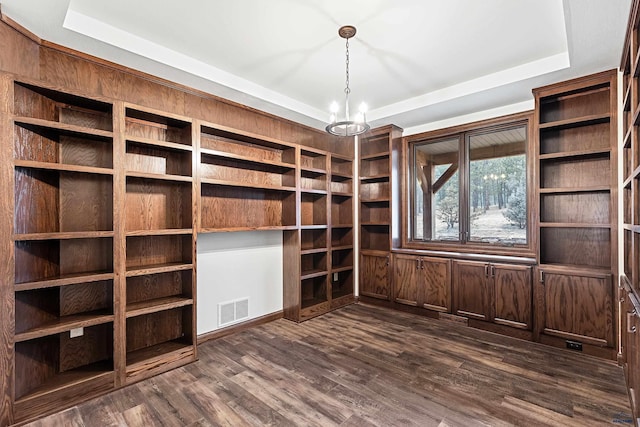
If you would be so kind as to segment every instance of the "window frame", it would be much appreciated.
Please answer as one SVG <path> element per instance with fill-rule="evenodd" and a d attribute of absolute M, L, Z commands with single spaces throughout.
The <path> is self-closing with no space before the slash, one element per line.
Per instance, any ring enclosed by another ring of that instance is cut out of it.
<path fill-rule="evenodd" d="M 465 252 L 501 255 L 535 256 L 537 237 L 534 232 L 537 208 L 535 204 L 535 169 L 535 136 L 533 130 L 533 111 L 525 112 L 422 133 L 403 138 L 403 151 L 405 160 L 403 164 L 404 174 L 401 191 L 405 201 L 402 205 L 403 225 L 401 232 L 403 248 L 455 252 Z M 416 225 L 414 216 L 416 181 L 414 166 L 415 146 L 425 143 L 436 143 L 444 140 L 457 138 L 459 142 L 458 158 L 459 182 L 459 233 L 466 233 L 470 232 L 469 215 L 471 210 L 469 196 L 470 181 L 469 164 L 469 137 L 525 125 L 528 140 L 525 149 L 526 163 L 527 243 L 519 245 L 508 245 L 470 240 L 468 235 L 455 241 L 445 240 L 426 241 L 413 239 L 413 229 Z"/>

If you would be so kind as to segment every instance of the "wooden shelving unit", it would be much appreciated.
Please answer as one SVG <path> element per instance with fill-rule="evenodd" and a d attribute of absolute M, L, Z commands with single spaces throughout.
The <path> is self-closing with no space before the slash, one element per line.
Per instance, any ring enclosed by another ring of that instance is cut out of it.
<path fill-rule="evenodd" d="M 370 131 L 359 138 L 359 160 L 360 164 L 359 189 L 360 274 L 359 279 L 359 294 L 365 297 L 391 301 L 391 279 L 390 264 L 391 248 L 399 245 L 400 224 L 392 224 L 393 220 L 398 221 L 400 216 L 399 207 L 400 194 L 393 194 L 392 190 L 398 183 L 399 166 L 393 162 L 398 162 L 402 129 L 394 126 L 387 126 Z"/>
<path fill-rule="evenodd" d="M 196 198 L 194 177 L 195 169 L 194 130 L 190 119 L 126 104 L 124 118 L 125 160 L 125 217 L 124 238 L 126 242 L 125 264 L 124 333 L 126 340 L 126 382 L 132 382 L 194 360 L 196 356 L 195 323 L 195 218 L 193 206 Z"/>
<path fill-rule="evenodd" d="M 619 363 L 623 366 L 630 399 L 633 418 L 637 420 L 640 416 L 640 343 L 640 336 L 637 331 L 640 326 L 640 176 L 640 36 L 640 1 L 633 0 L 620 67 L 622 74 L 622 95 L 621 103 L 623 131 L 623 138 L 619 145 L 620 154 L 622 159 L 622 180 L 619 184 L 620 196 L 622 200 L 622 263 L 623 269 L 620 273 L 619 294 L 617 299 L 620 318 L 620 350 L 618 356 Z"/>
<path fill-rule="evenodd" d="M 64 390 L 69 387 L 101 387 L 105 382 L 114 381 L 113 331 L 114 327 L 114 232 L 113 209 L 114 190 L 113 153 L 113 108 L 111 104 L 16 81 L 13 85 L 14 209 L 13 253 L 15 265 L 14 394 L 15 400 L 14 411 L 17 419 L 32 416 L 43 410 L 50 410 L 64 401 Z"/>
<path fill-rule="evenodd" d="M 616 295 L 612 279 L 617 273 L 617 193 L 616 189 L 617 167 L 617 116 L 616 111 L 617 89 L 617 76 L 614 70 L 583 78 L 535 89 L 536 110 L 535 114 L 536 156 L 538 172 L 536 193 L 539 201 L 539 212 L 537 220 L 539 244 L 537 280 L 534 290 L 538 304 L 534 332 L 541 342 L 564 347 L 566 340 L 580 342 L 586 352 L 612 358 L 615 353 L 614 299 Z"/>

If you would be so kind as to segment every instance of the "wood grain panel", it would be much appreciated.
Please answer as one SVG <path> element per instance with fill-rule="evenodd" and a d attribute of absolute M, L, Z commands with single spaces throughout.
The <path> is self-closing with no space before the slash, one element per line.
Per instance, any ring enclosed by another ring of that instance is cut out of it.
<path fill-rule="evenodd" d="M 331 200 L 331 225 L 352 225 L 354 220 L 353 215 L 353 197 L 332 195 Z"/>
<path fill-rule="evenodd" d="M 181 338 L 185 335 L 186 328 L 183 322 L 183 310 L 191 310 L 190 306 L 136 317 L 128 318 L 126 322 L 127 338 L 127 353 L 131 352 Z"/>
<path fill-rule="evenodd" d="M 594 193 L 543 194 L 540 199 L 540 217 L 542 222 L 563 223 L 561 222 L 596 224 L 610 224 L 609 200 L 610 196 L 608 192 L 596 192 Z"/>
<path fill-rule="evenodd" d="M 546 160 L 541 162 L 540 179 L 540 184 L 541 188 L 559 188 L 568 187 L 575 188 L 599 186 L 609 187 L 611 182 L 611 167 L 608 153 L 604 156 L 594 156 L 589 158 L 556 160 Z"/>
<path fill-rule="evenodd" d="M 151 236 L 127 237 L 126 242 L 126 266 L 127 270 L 135 269 L 159 265 L 175 263 L 181 263 L 190 264 L 193 262 L 192 255 L 192 236 L 191 234 L 180 236 Z"/>
<path fill-rule="evenodd" d="M 132 277 L 127 278 L 126 295 L 126 299 L 127 305 L 138 302 L 145 301 L 172 296 L 178 296 L 191 297 L 192 291 L 192 270 L 179 271 Z"/>
<path fill-rule="evenodd" d="M 25 233 L 54 232 L 59 231 L 59 178 L 58 173 L 49 171 L 23 168 L 16 168 L 14 193 L 15 197 L 15 213 L 8 218 L 14 217 L 14 233 Z"/>
<path fill-rule="evenodd" d="M 389 223 L 391 220 L 391 212 L 390 205 L 389 201 L 382 201 L 380 202 L 371 202 L 361 203 L 360 214 L 360 220 L 365 223 L 371 222 L 376 223 Z"/>
<path fill-rule="evenodd" d="M 492 264 L 494 275 L 494 303 L 495 307 L 494 322 L 504 324 L 508 326 L 531 330 L 532 326 L 532 296 L 531 267 L 502 264 Z"/>
<path fill-rule="evenodd" d="M 388 251 L 390 250 L 390 243 L 389 226 L 381 225 L 367 225 L 361 227 L 361 249 Z"/>
<path fill-rule="evenodd" d="M 599 149 L 606 150 L 610 149 L 609 139 L 610 123 L 601 123 L 588 126 L 584 126 L 565 129 L 550 129 L 541 131 L 540 138 L 540 154 L 544 154 L 581 151 L 586 150 L 595 150 Z"/>
<path fill-rule="evenodd" d="M 283 236 L 283 314 L 286 319 L 295 321 L 299 321 L 300 317 L 301 297 L 301 291 L 300 276 L 301 272 L 300 257 L 300 246 L 301 238 L 305 245 L 305 249 L 326 247 L 326 230 L 284 230 Z M 299 236 L 302 232 L 302 238 Z"/>
<path fill-rule="evenodd" d="M 192 158 L 193 154 L 191 151 L 165 150 L 158 148 L 153 148 L 129 142 L 127 144 L 126 163 L 125 168 L 129 171 L 143 172 L 157 174 L 166 174 L 184 176 L 190 177 L 192 173 Z"/>
<path fill-rule="evenodd" d="M 549 229 L 545 228 L 540 230 L 540 262 L 550 264 L 560 264 L 579 265 L 587 267 L 598 267 L 611 268 L 611 230 L 598 228 L 555 228 Z"/>
<path fill-rule="evenodd" d="M 482 320 L 491 320 L 491 303 L 490 284 L 485 272 L 488 264 L 484 263 L 461 261 L 453 261 L 453 293 L 454 299 L 453 304 L 455 313 L 462 316 L 474 318 Z"/>
<path fill-rule="evenodd" d="M 109 238 L 101 238 L 97 239 L 78 239 L 64 240 L 60 241 L 60 274 L 72 274 L 105 271 L 113 271 L 113 239 Z"/>
<path fill-rule="evenodd" d="M 417 306 L 418 302 L 418 275 L 420 274 L 419 265 L 419 259 L 413 256 L 399 255 L 394 255 L 393 264 L 393 293 L 395 302 L 407 305 Z"/>
<path fill-rule="evenodd" d="M 40 47 L 37 43 L 21 34 L 3 21 L 0 25 L 0 52 L 3 52 L 0 56 L 0 70 L 18 75 L 33 77 L 39 77 L 39 53 Z"/>
<path fill-rule="evenodd" d="M 391 300 L 390 290 L 390 255 L 379 256 L 375 255 L 368 255 L 362 254 L 359 268 L 360 272 L 359 289 L 359 294 L 385 300 Z"/>
<path fill-rule="evenodd" d="M 592 88 L 582 88 L 575 91 L 569 91 L 553 96 L 546 97 L 542 101 L 543 105 L 540 115 L 540 123 L 544 123 L 572 119 L 590 115 L 607 114 L 610 112 L 609 107 L 609 99 L 610 95 L 609 88 L 604 85 L 599 85 Z"/>
<path fill-rule="evenodd" d="M 60 231 L 66 232 L 81 231 L 113 231 L 113 183 L 111 175 L 106 176 L 86 174 L 62 173 L 59 178 L 59 208 L 60 214 L 59 225 Z"/>
<path fill-rule="evenodd" d="M 192 191 L 190 183 L 176 183 L 129 177 L 127 181 L 127 191 L 125 204 L 126 208 L 126 231 L 143 230 L 180 229 L 192 227 Z"/>
<path fill-rule="evenodd" d="M 113 283 L 110 279 L 106 281 L 101 281 L 60 287 L 59 294 L 60 305 L 59 306 L 59 312 L 60 316 L 64 316 L 100 310 L 113 311 Z"/>
<path fill-rule="evenodd" d="M 360 182 L 359 193 L 361 200 L 367 200 L 384 198 L 388 199 L 390 195 L 389 182 L 388 180 L 377 182 Z"/>
<path fill-rule="evenodd" d="M 14 361 L 13 357 L 14 311 L 14 288 L 15 278 L 14 245 L 10 237 L 14 232 L 12 219 L 14 212 L 14 195 L 10 189 L 14 189 L 14 170 L 12 162 L 8 161 L 13 156 L 13 126 L 10 121 L 9 115 L 12 109 L 13 89 L 13 83 L 6 74 L 0 74 L 0 160 L 0 188 L 4 189 L 0 193 L 0 236 L 4 236 L 0 241 L 0 272 L 0 301 L 3 301 L 3 306 L 0 310 L 0 425 L 9 424 L 12 420 L 13 382 Z M 6 26 L 0 24 L 0 43 L 8 42 Z M 0 67 L 4 68 L 4 63 L 0 63 Z"/>
<path fill-rule="evenodd" d="M 361 160 L 360 169 L 360 177 L 367 177 L 383 175 L 387 175 L 390 173 L 389 162 L 389 157 L 382 157 L 380 158 L 370 159 L 366 159 Z"/>
<path fill-rule="evenodd" d="M 422 257 L 421 271 L 423 307 L 428 309 L 450 313 L 451 309 L 451 261 L 448 259 L 442 259 L 430 257 Z"/>
<path fill-rule="evenodd" d="M 613 346 L 613 327 L 612 284 L 610 276 L 597 276 L 593 277 L 568 273 L 564 274 L 552 272 L 545 272 L 544 277 L 545 314 L 544 332 L 549 334 L 556 335 L 570 339 L 577 339 L 596 344 Z"/>
<path fill-rule="evenodd" d="M 63 372 L 83 367 L 98 362 L 107 361 L 108 366 L 113 364 L 113 323 L 106 323 L 86 328 L 84 328 L 83 335 L 79 337 L 70 338 L 69 333 L 60 334 L 60 361 L 59 372 Z"/>
<path fill-rule="evenodd" d="M 15 400 L 19 399 L 43 384 L 57 373 L 59 364 L 59 337 L 55 335 L 33 340 L 17 343 L 15 344 Z"/>

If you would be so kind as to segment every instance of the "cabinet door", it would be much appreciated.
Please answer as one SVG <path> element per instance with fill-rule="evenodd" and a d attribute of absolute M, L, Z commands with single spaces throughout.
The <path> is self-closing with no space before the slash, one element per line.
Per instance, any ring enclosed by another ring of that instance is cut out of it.
<path fill-rule="evenodd" d="M 447 259 L 423 257 L 421 264 L 421 269 L 420 273 L 421 277 L 423 297 L 423 307 L 432 310 L 443 312 L 451 312 L 451 261 Z"/>
<path fill-rule="evenodd" d="M 613 310 L 612 299 L 613 292 L 611 274 L 595 274 L 548 271 L 542 268 L 543 304 L 542 333 L 601 346 L 613 347 Z"/>
<path fill-rule="evenodd" d="M 394 275 L 394 298 L 395 302 L 413 306 L 417 306 L 418 273 L 420 267 L 419 258 L 414 256 L 404 255 L 395 255 L 393 263 Z"/>
<path fill-rule="evenodd" d="M 390 300 L 390 286 L 389 263 L 389 256 L 363 254 L 361 257 L 360 270 L 360 295 L 386 300 Z"/>
<path fill-rule="evenodd" d="M 454 304 L 455 314 L 471 318 L 482 320 L 491 320 L 491 315 L 490 292 L 489 279 L 487 273 L 490 264 L 470 261 L 454 261 L 454 276 L 453 284 Z"/>
<path fill-rule="evenodd" d="M 494 284 L 494 305 L 495 309 L 494 318 L 494 322 L 500 324 L 523 329 L 531 330 L 532 312 L 532 298 L 531 267 L 518 265 L 496 264 L 490 266 Z"/>

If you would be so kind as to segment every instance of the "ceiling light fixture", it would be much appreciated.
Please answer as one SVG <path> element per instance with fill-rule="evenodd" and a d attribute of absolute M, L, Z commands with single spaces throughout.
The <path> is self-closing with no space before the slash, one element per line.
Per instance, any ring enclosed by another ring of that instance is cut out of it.
<path fill-rule="evenodd" d="M 334 135 L 347 137 L 362 134 L 371 128 L 366 121 L 366 114 L 367 106 L 364 102 L 360 105 L 358 113 L 353 120 L 350 119 L 349 108 L 349 97 L 350 93 L 349 80 L 349 39 L 353 37 L 356 33 L 356 28 L 353 26 L 344 26 L 339 29 L 338 33 L 342 38 L 346 39 L 346 86 L 344 90 L 345 96 L 345 105 L 344 118 L 338 122 L 337 114 L 339 111 L 339 107 L 338 103 L 334 101 L 331 105 L 330 109 L 331 113 L 330 123 L 326 127 L 327 132 Z"/>

